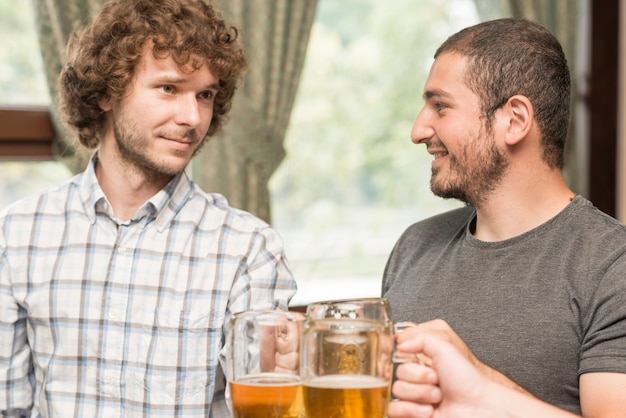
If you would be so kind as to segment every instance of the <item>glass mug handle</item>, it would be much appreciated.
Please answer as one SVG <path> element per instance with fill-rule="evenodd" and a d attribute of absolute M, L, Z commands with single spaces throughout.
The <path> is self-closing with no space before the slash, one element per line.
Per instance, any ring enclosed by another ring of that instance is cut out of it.
<path fill-rule="evenodd" d="M 407 363 L 411 362 L 422 365 L 426 364 L 422 358 L 420 353 L 401 352 L 394 348 L 392 360 L 394 364 L 394 378 L 395 376 L 395 369 L 398 364 Z M 406 329 L 417 325 L 411 322 L 398 322 L 394 324 L 394 333 L 397 334 L 402 332 Z"/>

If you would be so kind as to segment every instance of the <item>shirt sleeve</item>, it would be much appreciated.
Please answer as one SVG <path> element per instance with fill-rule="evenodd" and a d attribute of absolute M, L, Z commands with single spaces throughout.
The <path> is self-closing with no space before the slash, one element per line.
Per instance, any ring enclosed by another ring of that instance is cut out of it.
<path fill-rule="evenodd" d="M 603 372 L 626 373 L 626 254 L 622 254 L 611 264 L 595 291 L 585 319 L 579 374 L 590 372 Z"/>
<path fill-rule="evenodd" d="M 0 235 L 0 411 L 12 408 L 21 408 L 29 410 L 32 406 L 32 393 L 30 351 L 27 341 L 27 330 L 26 311 L 17 303 L 12 289 L 9 264 L 4 237 Z"/>
<path fill-rule="evenodd" d="M 224 321 L 223 334 L 226 335 L 228 325 L 234 313 L 250 310 L 275 309 L 287 310 L 289 302 L 296 292 L 296 283 L 289 268 L 284 251 L 282 238 L 276 231 L 269 227 L 264 227 L 252 235 L 248 249 L 238 273 L 233 282 L 230 293 L 228 309 Z M 223 379 L 224 384 L 216 383 L 215 393 L 212 405 L 212 417 L 230 417 L 229 409 L 231 405 L 229 389 L 223 374 L 219 373 L 216 381 Z M 221 348 L 219 359 L 221 370 L 227 377 L 229 365 L 225 355 L 230 349 L 227 344 Z"/>
<path fill-rule="evenodd" d="M 243 262 L 235 279 L 230 293 L 229 312 L 234 313 L 247 310 L 274 309 L 280 309 L 287 310 L 289 302 L 296 291 L 296 284 L 287 263 L 284 252 L 282 239 L 276 231 L 269 227 L 265 227 L 252 235 L 249 247 Z"/>

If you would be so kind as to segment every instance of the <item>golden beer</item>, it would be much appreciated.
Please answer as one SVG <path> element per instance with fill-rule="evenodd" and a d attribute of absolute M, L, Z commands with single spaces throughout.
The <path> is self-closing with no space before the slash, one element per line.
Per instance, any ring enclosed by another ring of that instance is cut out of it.
<path fill-rule="evenodd" d="M 302 392 L 301 383 L 299 377 L 295 375 L 272 373 L 249 375 L 230 383 L 231 394 L 233 406 L 234 418 L 303 418 Z"/>
<path fill-rule="evenodd" d="M 326 319 L 315 321 L 314 327 L 306 328 L 304 337 L 305 347 L 303 355 L 306 366 L 304 370 L 304 381 L 316 376 L 339 374 L 358 374 L 374 376 L 384 379 L 390 378 L 392 373 L 391 354 L 393 347 L 393 336 L 389 328 L 375 321 L 363 320 Z"/>
<path fill-rule="evenodd" d="M 316 377 L 303 385 L 304 405 L 307 418 L 381 418 L 385 417 L 389 396 L 389 382 L 374 376 L 347 374 L 329 375 Z"/>

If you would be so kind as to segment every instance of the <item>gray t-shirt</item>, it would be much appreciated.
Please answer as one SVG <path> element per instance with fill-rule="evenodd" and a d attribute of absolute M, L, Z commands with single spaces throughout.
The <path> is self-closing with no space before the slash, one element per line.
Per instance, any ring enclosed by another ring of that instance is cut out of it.
<path fill-rule="evenodd" d="M 498 370 L 543 400 L 573 412 L 580 413 L 578 376 L 587 372 L 611 372 L 626 373 L 626 226 L 595 208 L 588 200 L 578 196 L 559 214 L 544 224 L 519 236 L 501 242 L 485 242 L 475 239 L 471 233 L 476 213 L 471 207 L 454 210 L 414 224 L 405 231 L 391 253 L 384 273 L 382 293 L 389 300 L 395 321 L 422 322 L 437 318 L 445 319 L 481 361 Z"/>

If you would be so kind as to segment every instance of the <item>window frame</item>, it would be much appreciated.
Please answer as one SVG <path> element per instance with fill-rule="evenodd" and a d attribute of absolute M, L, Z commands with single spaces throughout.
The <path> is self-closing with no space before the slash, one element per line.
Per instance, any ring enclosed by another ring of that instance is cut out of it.
<path fill-rule="evenodd" d="M 53 148 L 55 139 L 55 134 L 49 109 L 45 106 L 0 106 L 0 161 L 47 161 L 54 160 Z"/>

